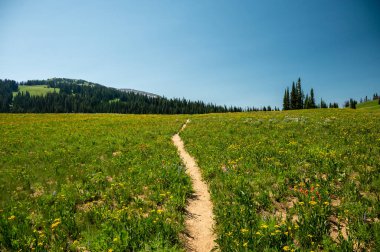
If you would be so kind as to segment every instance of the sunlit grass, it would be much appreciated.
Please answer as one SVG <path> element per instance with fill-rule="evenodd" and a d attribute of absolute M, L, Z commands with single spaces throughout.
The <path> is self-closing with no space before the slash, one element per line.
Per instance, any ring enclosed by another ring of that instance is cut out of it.
<path fill-rule="evenodd" d="M 178 116 L 87 115 L 80 114 L 66 115 L 38 114 L 18 115 L 0 114 L 0 191 L 0 251 L 32 250 L 41 251 L 107 251 L 111 249 L 115 251 L 135 251 L 144 249 L 183 250 L 183 245 L 179 238 L 179 233 L 183 231 L 183 223 L 185 202 L 191 190 L 190 180 L 185 173 L 175 148 L 171 142 L 171 136 L 180 128 L 185 118 Z"/>
<path fill-rule="evenodd" d="M 194 116 L 185 131 L 181 134 L 190 153 L 198 160 L 205 179 L 209 183 L 216 214 L 218 242 L 222 251 L 238 251 L 242 250 L 269 251 L 308 251 L 315 250 L 337 251 L 366 250 L 380 247 L 379 199 L 380 195 L 380 113 L 363 111 L 331 109 L 319 110 L 259 113 L 221 114 Z"/>
<path fill-rule="evenodd" d="M 46 85 L 37 85 L 31 86 L 23 85 L 19 85 L 19 91 L 20 93 L 24 93 L 29 92 L 31 96 L 43 96 L 47 94 L 47 93 L 51 93 L 55 92 L 59 93 L 59 88 L 51 88 Z M 19 93 L 17 92 L 13 92 L 13 96 L 15 96 Z"/>

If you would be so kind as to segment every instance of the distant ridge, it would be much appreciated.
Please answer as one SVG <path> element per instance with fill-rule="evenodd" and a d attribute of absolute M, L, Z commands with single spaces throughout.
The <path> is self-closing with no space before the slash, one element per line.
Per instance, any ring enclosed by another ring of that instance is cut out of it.
<path fill-rule="evenodd" d="M 137 94 L 144 95 L 151 98 L 161 98 L 161 96 L 151 93 L 137 90 L 133 89 L 125 88 L 121 88 L 123 89 L 119 89 L 120 91 L 128 93 L 133 93 Z"/>

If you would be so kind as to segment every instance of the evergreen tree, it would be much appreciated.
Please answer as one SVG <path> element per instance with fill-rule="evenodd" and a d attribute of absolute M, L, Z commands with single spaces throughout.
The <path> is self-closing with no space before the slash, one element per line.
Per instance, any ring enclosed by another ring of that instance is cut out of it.
<path fill-rule="evenodd" d="M 310 108 L 316 108 L 316 105 L 315 101 L 314 92 L 313 88 L 311 88 L 310 93 Z"/>
<path fill-rule="evenodd" d="M 322 98 L 321 97 L 320 108 L 327 108 L 327 105 L 325 101 L 324 102 Z"/>
<path fill-rule="evenodd" d="M 304 95 L 304 94 L 302 90 L 301 83 L 301 79 L 299 78 L 296 85 L 296 109 L 302 109 L 303 107 L 304 101 L 303 103 Z"/>
<path fill-rule="evenodd" d="M 306 109 L 309 109 L 310 107 L 310 99 L 307 93 L 306 95 L 304 103 L 304 106 L 302 106 Z"/>
<path fill-rule="evenodd" d="M 286 88 L 285 91 L 283 101 L 283 110 L 289 110 L 290 108 L 290 101 L 289 92 L 289 88 Z"/>
<path fill-rule="evenodd" d="M 353 99 L 350 99 L 349 103 L 349 107 L 352 109 L 356 109 L 356 107 L 357 101 Z"/>
<path fill-rule="evenodd" d="M 296 87 L 294 82 L 293 82 L 291 91 L 290 96 L 290 109 L 297 109 L 297 92 Z"/>

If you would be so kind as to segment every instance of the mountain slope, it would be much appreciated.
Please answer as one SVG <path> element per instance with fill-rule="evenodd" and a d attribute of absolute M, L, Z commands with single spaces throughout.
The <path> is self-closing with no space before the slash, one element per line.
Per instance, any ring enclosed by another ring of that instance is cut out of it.
<path fill-rule="evenodd" d="M 123 89 L 121 90 L 82 80 L 69 79 L 63 78 L 55 78 L 44 80 L 31 80 L 19 83 L 12 80 L 0 80 L 0 90 L 2 94 L 0 97 L 0 112 L 29 113 L 122 113 L 145 114 L 193 114 L 223 112 L 233 112 L 244 111 L 239 107 L 232 107 L 220 106 L 200 101 L 191 101 L 184 99 L 170 99 L 146 92 L 130 89 Z M 29 92 L 32 90 L 40 90 L 37 92 Z M 50 92 L 46 92 L 49 88 Z"/>

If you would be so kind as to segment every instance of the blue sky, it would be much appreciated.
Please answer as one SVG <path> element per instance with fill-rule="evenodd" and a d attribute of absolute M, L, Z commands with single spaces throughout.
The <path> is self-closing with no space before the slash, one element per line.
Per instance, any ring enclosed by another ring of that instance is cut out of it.
<path fill-rule="evenodd" d="M 282 106 L 283 90 L 300 76 L 305 90 L 314 87 L 317 97 L 322 97 L 328 102 L 336 101 L 342 104 L 348 97 L 359 98 L 380 91 L 380 1 L 322 0 L 209 1 L 205 0 L 129 1 L 79 1 L 75 0 L 61 1 L 40 0 L 36 1 L 0 0 L 0 78 L 14 79 L 18 81 L 56 77 L 83 79 L 112 87 L 137 89 L 171 97 L 181 97 L 220 104 L 247 106 L 260 106 L 265 105 Z"/>

